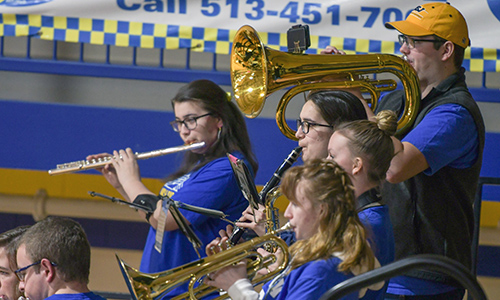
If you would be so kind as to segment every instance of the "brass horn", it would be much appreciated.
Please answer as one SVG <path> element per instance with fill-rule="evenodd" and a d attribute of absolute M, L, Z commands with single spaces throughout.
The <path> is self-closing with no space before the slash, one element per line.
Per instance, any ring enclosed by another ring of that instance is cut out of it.
<path fill-rule="evenodd" d="M 256 285 L 265 281 L 275 276 L 284 270 L 289 262 L 289 254 L 287 244 L 275 235 L 279 231 L 286 230 L 289 228 L 284 228 L 275 232 L 259 237 L 250 240 L 218 253 L 173 269 L 157 273 L 143 273 L 128 265 L 117 256 L 118 261 L 123 275 L 133 300 L 139 300 L 159 299 L 170 290 L 183 284 L 188 284 L 188 292 L 171 298 L 176 300 L 185 299 L 189 299 L 193 300 L 198 299 L 218 290 L 201 282 L 207 275 L 223 268 L 239 262 L 244 259 L 250 258 L 247 264 L 247 273 L 253 284 Z M 283 256 L 277 269 L 261 276 L 255 276 L 258 270 L 265 268 L 276 262 L 277 258 L 274 254 L 264 258 L 255 250 L 270 242 L 282 250 Z M 222 299 L 227 298 L 227 295 L 222 295 L 216 299 Z"/>
<path fill-rule="evenodd" d="M 403 114 L 398 121 L 398 129 L 396 134 L 401 134 L 407 131 L 414 121 L 418 110 L 420 95 L 419 81 L 416 73 L 409 63 L 397 56 L 388 54 L 342 55 L 325 55 L 293 54 L 279 51 L 263 46 L 257 32 L 251 26 L 245 25 L 238 30 L 234 38 L 231 55 L 231 77 L 234 96 L 241 111 L 249 118 L 254 118 L 259 115 L 263 108 L 266 97 L 275 91 L 294 85 L 281 99 L 277 107 L 276 118 L 278 126 L 283 134 L 290 139 L 295 140 L 295 132 L 287 124 L 285 118 L 285 111 L 289 101 L 298 93 L 311 90 L 322 89 L 335 89 L 358 88 L 371 94 L 371 108 L 374 109 L 382 91 L 394 90 L 397 83 L 393 80 L 377 80 L 357 79 L 368 74 L 381 73 L 391 73 L 397 76 L 402 82 L 407 100 L 405 106 Z M 342 76 L 349 79 L 345 81 L 319 82 L 323 77 L 332 75 Z"/>

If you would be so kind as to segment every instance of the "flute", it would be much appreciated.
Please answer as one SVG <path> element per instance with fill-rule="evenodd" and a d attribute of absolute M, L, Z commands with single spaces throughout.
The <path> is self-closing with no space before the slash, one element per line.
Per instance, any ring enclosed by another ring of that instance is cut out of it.
<path fill-rule="evenodd" d="M 49 175 L 54 175 L 66 173 L 70 173 L 80 171 L 98 168 L 110 164 L 113 158 L 117 158 L 114 156 L 108 156 L 102 158 L 96 159 L 90 160 L 92 161 L 83 160 L 67 163 L 62 164 L 58 164 L 55 169 L 48 170 Z M 135 153 L 136 160 L 138 160 L 151 158 L 173 153 L 201 148 L 205 146 L 205 141 L 196 143 L 168 148 L 150 151 L 151 152 Z"/>

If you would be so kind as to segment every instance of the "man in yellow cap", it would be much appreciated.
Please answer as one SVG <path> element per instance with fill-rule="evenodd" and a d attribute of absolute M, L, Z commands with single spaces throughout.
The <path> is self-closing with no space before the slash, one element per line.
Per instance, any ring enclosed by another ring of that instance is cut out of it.
<path fill-rule="evenodd" d="M 387 175 L 387 182 L 382 187 L 382 200 L 388 204 L 391 220 L 394 228 L 396 260 L 418 254 L 436 254 L 449 257 L 471 268 L 471 248 L 473 229 L 473 204 L 481 167 L 485 135 L 484 123 L 479 109 L 467 88 L 462 64 L 465 50 L 470 44 L 466 20 L 458 10 L 446 2 L 435 2 L 417 6 L 405 20 L 385 23 L 386 28 L 399 30 L 400 53 L 416 71 L 419 79 L 421 94 L 420 108 L 412 128 L 400 140 L 393 138 L 396 152 Z M 390 280 L 386 299 L 463 299 L 464 290 L 446 275 L 426 270 L 418 270 Z M 401 114 L 405 100 L 404 91 L 400 90 L 390 93 L 379 101 L 375 112 L 389 109 Z M 341 50 L 329 45 L 322 54 L 346 54 Z"/>
<path fill-rule="evenodd" d="M 405 20 L 385 23 L 386 28 L 399 30 L 400 51 L 418 74 L 422 96 L 419 111 L 412 129 L 400 140 L 394 138 L 396 152 L 387 175 L 387 182 L 382 189 L 382 198 L 389 206 L 396 242 L 396 260 L 412 255 L 429 253 L 447 256 L 471 268 L 471 245 L 473 230 L 473 204 L 481 167 L 485 130 L 481 114 L 465 83 L 464 70 L 461 66 L 465 50 L 470 44 L 466 21 L 460 12 L 447 2 L 426 3 L 415 8 Z M 420 270 L 391 279 L 385 299 L 463 299 L 464 290 L 447 276 L 427 270 Z M 377 111 L 389 109 L 401 112 L 404 105 L 404 91 L 395 91 L 382 99 L 377 107 Z"/>

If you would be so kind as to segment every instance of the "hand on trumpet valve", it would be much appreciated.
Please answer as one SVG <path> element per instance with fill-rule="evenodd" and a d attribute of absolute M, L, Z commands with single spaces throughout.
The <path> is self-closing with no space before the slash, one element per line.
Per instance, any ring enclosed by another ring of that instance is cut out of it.
<path fill-rule="evenodd" d="M 227 225 L 225 230 L 220 230 L 219 233 L 220 237 L 218 237 L 211 241 L 206 247 L 206 252 L 207 256 L 210 256 L 218 253 L 222 251 L 226 250 L 231 247 L 231 243 L 229 241 L 229 237 L 231 234 L 233 230 L 233 226 L 229 225 Z"/>
<path fill-rule="evenodd" d="M 260 269 L 257 273 L 257 274 L 262 275 L 266 275 L 276 270 L 281 263 L 283 255 L 282 251 L 278 248 L 275 253 L 273 253 L 269 252 L 262 248 L 258 248 L 257 251 L 262 257 L 266 258 L 270 256 L 270 255 L 274 255 L 275 259 L 273 263 L 268 265 L 264 268 Z"/>
<path fill-rule="evenodd" d="M 247 265 L 245 261 L 238 262 L 239 263 L 225 267 L 217 271 L 212 273 L 208 273 L 205 277 L 204 283 L 208 285 L 213 286 L 226 291 L 234 284 L 237 280 L 247 278 Z M 220 230 L 219 233 L 220 237 L 218 237 L 211 241 L 206 247 L 206 252 L 207 256 L 213 255 L 225 250 L 229 249 L 231 246 L 229 241 L 229 237 L 233 230 L 233 228 L 231 225 L 227 225 L 226 230 Z"/>
<path fill-rule="evenodd" d="M 204 283 L 211 286 L 227 291 L 235 282 L 241 279 L 247 279 L 247 265 L 245 261 L 242 261 L 233 265 L 227 266 L 213 273 L 208 273 L 205 277 Z"/>

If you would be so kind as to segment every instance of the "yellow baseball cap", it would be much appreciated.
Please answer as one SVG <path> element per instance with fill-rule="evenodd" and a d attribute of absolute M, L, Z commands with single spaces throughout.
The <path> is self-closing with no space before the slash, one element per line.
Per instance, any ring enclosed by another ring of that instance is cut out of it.
<path fill-rule="evenodd" d="M 450 41 L 461 47 L 466 48 L 470 45 L 470 40 L 468 34 L 468 29 L 466 21 L 461 13 L 447 2 L 437 2 L 417 6 L 404 21 L 389 22 L 385 23 L 386 28 L 395 29 L 405 35 L 412 36 L 419 36 L 436 35 L 442 38 Z"/>

